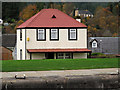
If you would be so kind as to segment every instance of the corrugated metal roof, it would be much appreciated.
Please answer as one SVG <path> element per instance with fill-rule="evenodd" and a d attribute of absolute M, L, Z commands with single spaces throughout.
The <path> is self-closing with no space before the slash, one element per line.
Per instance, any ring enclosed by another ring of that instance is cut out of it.
<path fill-rule="evenodd" d="M 35 27 L 87 27 L 87 26 L 77 21 L 71 17 L 64 13 L 56 9 L 42 9 L 41 11 L 29 19 L 18 27 L 16 28 L 20 28 Z M 53 16 L 53 15 L 57 18 L 52 18 Z"/>

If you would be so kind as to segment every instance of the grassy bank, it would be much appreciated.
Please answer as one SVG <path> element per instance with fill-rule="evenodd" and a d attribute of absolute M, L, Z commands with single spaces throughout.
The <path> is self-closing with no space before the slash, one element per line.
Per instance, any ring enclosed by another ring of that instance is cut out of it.
<path fill-rule="evenodd" d="M 61 60 L 63 59 L 59 60 L 61 59 L 52 60 L 48 59 L 49 60 L 10 60 L 2 61 L 2 71 L 4 72 L 19 71 L 37 71 L 52 70 L 68 70 L 83 69 L 90 69 L 105 68 L 117 68 L 118 66 L 118 58 L 96 58 L 92 59 L 92 58 L 90 59 L 69 59 L 63 60 L 65 59 Z"/>

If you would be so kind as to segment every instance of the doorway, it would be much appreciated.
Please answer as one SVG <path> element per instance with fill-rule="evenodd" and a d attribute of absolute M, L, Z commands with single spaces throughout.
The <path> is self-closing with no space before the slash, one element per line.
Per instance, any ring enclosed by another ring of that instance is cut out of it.
<path fill-rule="evenodd" d="M 54 59 L 54 53 L 45 53 L 46 60 L 47 59 Z"/>

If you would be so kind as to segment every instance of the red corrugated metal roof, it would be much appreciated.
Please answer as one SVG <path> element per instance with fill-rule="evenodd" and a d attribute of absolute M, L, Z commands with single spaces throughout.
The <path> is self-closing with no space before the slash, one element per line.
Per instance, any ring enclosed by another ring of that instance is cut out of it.
<path fill-rule="evenodd" d="M 87 27 L 87 26 L 77 21 L 71 17 L 64 13 L 56 9 L 42 9 L 41 11 L 29 19 L 25 22 L 16 28 L 34 27 Z M 53 14 L 56 18 L 52 18 Z"/>
<path fill-rule="evenodd" d="M 28 52 L 32 53 L 33 52 L 91 52 L 91 50 L 87 49 L 28 49 L 27 48 Z"/>

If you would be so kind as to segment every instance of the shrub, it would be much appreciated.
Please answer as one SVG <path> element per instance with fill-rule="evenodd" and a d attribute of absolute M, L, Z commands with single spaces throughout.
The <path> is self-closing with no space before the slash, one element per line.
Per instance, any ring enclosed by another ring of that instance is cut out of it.
<path fill-rule="evenodd" d="M 91 55 L 93 56 L 104 55 L 103 53 L 92 53 Z"/>
<path fill-rule="evenodd" d="M 97 53 L 92 53 L 91 56 L 93 58 L 116 58 L 116 55 L 110 54 Z"/>

